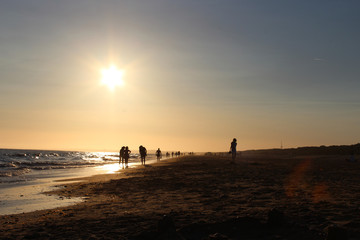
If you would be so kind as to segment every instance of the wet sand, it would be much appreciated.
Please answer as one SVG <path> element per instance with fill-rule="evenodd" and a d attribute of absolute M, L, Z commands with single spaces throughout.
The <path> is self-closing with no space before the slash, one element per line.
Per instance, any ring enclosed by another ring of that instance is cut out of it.
<path fill-rule="evenodd" d="M 360 162 L 353 163 L 345 161 L 346 157 L 334 156 L 293 157 L 289 158 L 272 156 L 265 157 L 245 156 L 240 157 L 234 165 L 228 157 L 210 156 L 190 156 L 167 160 L 161 163 L 122 171 L 115 174 L 100 175 L 82 179 L 82 182 L 67 184 L 55 193 L 65 198 L 84 197 L 87 201 L 71 206 L 16 215 L 0 216 L 0 239 L 163 239 L 327 239 L 327 231 L 331 231 L 328 239 L 360 239 L 360 184 L 358 183 L 360 168 Z"/>
<path fill-rule="evenodd" d="M 26 175 L 26 177 L 23 181 L 5 182 L 0 182 L 0 215 L 16 214 L 26 212 L 30 212 L 38 210 L 42 210 L 68 206 L 83 201 L 81 197 L 77 198 L 73 197 L 66 197 L 55 195 L 44 194 L 44 192 L 55 190 L 60 181 L 65 184 L 67 178 L 71 184 L 73 181 L 81 181 L 82 178 L 97 175 L 118 172 L 123 168 L 117 162 L 103 165 L 92 167 L 56 169 L 34 170 L 30 173 Z M 138 162 L 131 162 L 128 168 L 135 168 L 141 164 Z M 156 160 L 149 160 L 149 164 L 156 162 Z"/>

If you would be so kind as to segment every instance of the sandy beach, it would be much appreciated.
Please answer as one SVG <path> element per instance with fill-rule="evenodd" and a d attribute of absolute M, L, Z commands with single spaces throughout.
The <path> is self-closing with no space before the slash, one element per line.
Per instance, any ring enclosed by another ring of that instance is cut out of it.
<path fill-rule="evenodd" d="M 48 210 L 44 210 L 21 214 L 0 216 L 0 239 L 7 239 L 360 239 L 360 186 L 358 182 L 359 162 L 347 162 L 343 156 L 309 156 L 303 157 L 251 156 L 243 155 L 232 164 L 229 156 L 189 156 L 163 161 L 157 164 L 122 170 L 118 173 L 82 178 L 80 182 L 68 183 L 55 192 L 47 193 L 68 198 L 83 197 L 85 201 L 75 205 Z"/>
<path fill-rule="evenodd" d="M 360 240 L 360 80 L 360 27 L 360 1 L 333 1 L 205 0 L 67 0 L 0 0 L 0 239 L 56 239 L 185 240 Z"/>

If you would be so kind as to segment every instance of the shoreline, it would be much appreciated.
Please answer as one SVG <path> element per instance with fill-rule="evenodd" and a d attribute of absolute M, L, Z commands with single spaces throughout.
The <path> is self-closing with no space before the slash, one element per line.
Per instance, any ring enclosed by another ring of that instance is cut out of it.
<path fill-rule="evenodd" d="M 62 169 L 35 170 L 27 175 L 28 180 L 21 182 L 4 182 L 0 184 L 0 216 L 25 213 L 40 210 L 48 210 L 59 207 L 66 207 L 83 201 L 82 197 L 73 197 L 69 196 L 65 198 L 61 196 L 46 194 L 47 192 L 56 191 L 58 187 L 64 184 L 69 184 L 78 181 L 84 181 L 98 175 L 105 175 L 115 173 L 119 173 L 123 170 L 118 163 L 112 163 L 99 166 Z M 132 162 L 129 167 L 130 169 L 135 168 L 140 166 L 140 163 L 136 162 Z M 153 164 L 156 160 L 148 160 L 149 164 Z"/>
<path fill-rule="evenodd" d="M 359 187 L 356 180 L 360 167 L 357 163 L 350 163 L 337 156 L 328 158 L 302 157 L 287 159 L 271 157 L 271 159 L 242 157 L 233 165 L 228 157 L 187 156 L 162 161 L 158 164 L 125 170 L 121 174 L 101 175 L 90 177 L 84 181 L 67 184 L 62 188 L 50 193 L 65 197 L 84 197 L 86 201 L 71 206 L 16 215 L 0 216 L 0 231 L 3 239 L 10 238 L 69 239 L 73 238 L 114 239 L 164 239 L 162 234 L 175 234 L 173 239 L 206 239 L 217 233 L 236 240 L 239 234 L 248 239 L 271 239 L 276 236 L 280 239 L 326 239 L 327 228 L 336 225 L 354 239 L 360 239 L 360 217 L 355 210 L 360 206 Z M 274 209 L 281 221 L 270 221 Z M 237 226 L 242 232 L 232 231 L 226 226 Z M 165 221 L 165 233 L 161 230 Z M 256 226 L 258 231 L 250 230 Z M 190 238 L 197 235 L 200 238 Z"/>

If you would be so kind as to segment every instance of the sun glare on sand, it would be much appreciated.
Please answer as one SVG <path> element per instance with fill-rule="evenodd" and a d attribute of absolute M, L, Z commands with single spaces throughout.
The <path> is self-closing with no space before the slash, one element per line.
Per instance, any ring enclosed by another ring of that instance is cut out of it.
<path fill-rule="evenodd" d="M 102 78 L 101 82 L 102 84 L 107 86 L 110 90 L 114 90 L 116 86 L 123 86 L 124 84 L 123 78 L 124 72 L 125 71 L 115 68 L 117 67 L 113 65 L 109 67 L 110 68 L 100 70 L 102 74 Z"/>

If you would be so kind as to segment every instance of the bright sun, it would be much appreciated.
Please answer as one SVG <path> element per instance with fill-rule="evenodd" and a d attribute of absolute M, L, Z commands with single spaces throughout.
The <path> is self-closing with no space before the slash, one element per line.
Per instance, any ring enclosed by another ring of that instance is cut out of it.
<path fill-rule="evenodd" d="M 113 89 L 117 86 L 123 86 L 124 84 L 123 78 L 124 72 L 125 71 L 115 68 L 117 67 L 113 65 L 109 67 L 109 68 L 101 70 L 102 76 L 102 78 L 101 83 L 107 86 L 111 90 L 115 90 Z"/>

